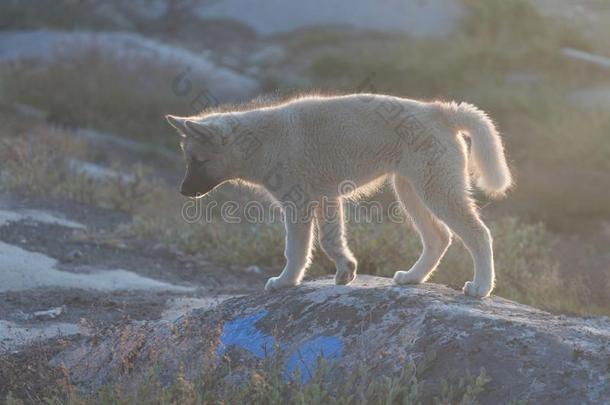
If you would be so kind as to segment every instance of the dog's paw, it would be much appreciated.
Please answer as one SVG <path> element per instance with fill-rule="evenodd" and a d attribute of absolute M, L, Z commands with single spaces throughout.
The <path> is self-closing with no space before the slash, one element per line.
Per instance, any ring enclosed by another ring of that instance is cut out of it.
<path fill-rule="evenodd" d="M 393 279 L 396 284 L 419 284 L 423 282 L 422 278 L 420 276 L 416 276 L 412 273 L 408 271 L 398 271 L 394 274 Z"/>
<path fill-rule="evenodd" d="M 265 286 L 265 290 L 268 291 L 272 291 L 284 288 L 293 287 L 291 286 L 295 286 L 299 283 L 287 281 L 283 279 L 280 277 L 272 277 L 270 278 L 269 278 Z"/>
<path fill-rule="evenodd" d="M 335 284 L 338 285 L 347 285 L 354 281 L 356 277 L 356 272 L 354 271 L 337 271 L 335 275 Z"/>
<path fill-rule="evenodd" d="M 464 284 L 463 290 L 464 294 L 468 296 L 479 298 L 487 297 L 491 292 L 492 288 L 485 286 L 477 285 L 473 282 L 469 281 Z"/>
<path fill-rule="evenodd" d="M 354 260 L 350 260 L 340 266 L 337 266 L 335 277 L 335 285 L 345 285 L 349 284 L 355 280 L 357 271 L 357 264 Z"/>

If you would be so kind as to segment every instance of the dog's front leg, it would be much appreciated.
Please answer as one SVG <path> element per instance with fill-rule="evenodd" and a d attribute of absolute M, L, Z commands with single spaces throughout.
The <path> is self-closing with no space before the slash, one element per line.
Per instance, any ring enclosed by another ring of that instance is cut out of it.
<path fill-rule="evenodd" d="M 273 290 L 298 285 L 301 281 L 307 268 L 311 261 L 313 222 L 311 218 L 298 220 L 292 219 L 287 216 L 285 221 L 286 235 L 285 255 L 286 259 L 286 265 L 280 276 L 270 278 L 265 287 L 266 290 Z"/>

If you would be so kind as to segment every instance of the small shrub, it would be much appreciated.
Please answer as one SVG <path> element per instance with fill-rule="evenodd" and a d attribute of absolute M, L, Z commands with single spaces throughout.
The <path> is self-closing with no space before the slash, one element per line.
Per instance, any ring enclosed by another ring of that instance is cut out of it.
<path fill-rule="evenodd" d="M 477 399 L 485 390 L 487 385 L 491 380 L 484 368 L 481 368 L 479 375 L 474 376 L 469 373 L 464 377 L 457 378 L 457 382 L 451 382 L 444 378 L 441 384 L 440 396 L 435 398 L 434 401 L 437 404 L 448 404 L 471 405 L 477 404 L 479 403 Z"/>

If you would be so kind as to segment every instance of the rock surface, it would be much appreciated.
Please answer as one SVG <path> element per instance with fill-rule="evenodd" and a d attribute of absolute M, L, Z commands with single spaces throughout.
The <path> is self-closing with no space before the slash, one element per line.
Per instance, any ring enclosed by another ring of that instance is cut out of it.
<path fill-rule="evenodd" d="M 500 298 L 478 300 L 466 297 L 460 292 L 438 285 L 394 286 L 389 279 L 360 275 L 351 286 L 334 286 L 330 277 L 308 282 L 299 287 L 271 293 L 264 292 L 225 300 L 215 306 L 195 310 L 175 320 L 131 322 L 115 330 L 109 330 L 59 354 L 52 361 L 53 365 L 63 363 L 71 373 L 72 381 L 92 387 L 119 380 L 129 383 L 145 379 L 152 368 L 159 370 L 161 382 L 168 381 L 181 370 L 192 377 L 203 367 L 212 367 L 222 355 L 240 360 L 236 364 L 248 364 L 280 349 L 282 353 L 284 372 L 287 379 L 298 367 L 305 381 L 320 354 L 327 358 L 338 382 L 351 370 L 364 362 L 377 375 L 395 374 L 409 361 L 419 363 L 434 353 L 422 376 L 427 390 L 438 390 L 438 384 L 450 372 L 477 374 L 482 366 L 491 380 L 481 399 L 483 403 L 505 403 L 511 400 L 525 400 L 532 403 L 607 403 L 610 396 L 610 321 L 605 317 L 588 319 L 557 316 Z"/>

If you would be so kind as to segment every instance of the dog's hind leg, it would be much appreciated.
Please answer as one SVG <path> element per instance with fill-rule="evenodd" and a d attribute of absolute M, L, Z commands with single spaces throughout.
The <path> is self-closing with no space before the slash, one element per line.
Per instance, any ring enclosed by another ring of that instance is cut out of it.
<path fill-rule="evenodd" d="M 462 167 L 457 166 L 452 169 L 446 165 L 445 169 L 436 171 L 411 179 L 410 183 L 419 197 L 435 216 L 445 223 L 455 235 L 460 238 L 468 250 L 473 259 L 474 265 L 474 280 L 465 284 L 463 290 L 466 295 L 478 297 L 484 297 L 490 294 L 494 285 L 494 269 L 492 243 L 492 238 L 489 230 L 479 217 L 475 207 L 471 200 L 467 190 L 467 179 Z"/>
<path fill-rule="evenodd" d="M 445 225 L 434 216 L 417 195 L 407 180 L 403 177 L 399 175 L 394 175 L 394 187 L 397 197 L 403 204 L 405 209 L 411 218 L 420 236 L 423 247 L 423 251 L 419 258 L 409 271 L 397 271 L 394 275 L 394 281 L 398 284 L 415 284 L 425 282 L 435 269 L 445 253 L 451 242 L 451 233 Z"/>

